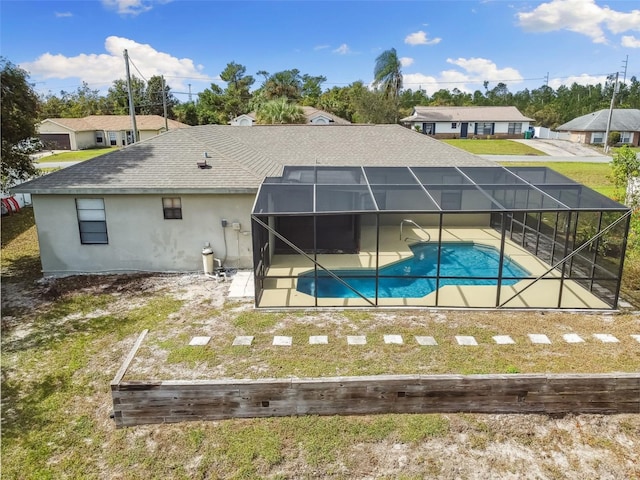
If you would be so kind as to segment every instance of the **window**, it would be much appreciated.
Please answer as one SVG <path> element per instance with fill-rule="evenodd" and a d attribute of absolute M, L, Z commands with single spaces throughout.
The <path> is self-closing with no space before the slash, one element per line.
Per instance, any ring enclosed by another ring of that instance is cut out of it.
<path fill-rule="evenodd" d="M 592 139 L 591 143 L 597 144 L 601 144 L 605 142 L 604 141 L 605 132 L 593 132 L 592 135 Z"/>
<path fill-rule="evenodd" d="M 458 128 L 457 127 L 457 122 L 452 122 L 451 124 L 451 128 L 454 129 Z"/>
<path fill-rule="evenodd" d="M 110 145 L 113 146 L 117 146 L 117 139 L 116 132 L 108 132 Z"/>
<path fill-rule="evenodd" d="M 170 198 L 163 198 L 162 201 L 163 205 L 164 219 L 182 219 L 181 200 L 179 197 L 174 197 Z"/>
<path fill-rule="evenodd" d="M 627 144 L 631 143 L 632 139 L 632 133 L 630 132 L 620 132 L 620 138 L 619 143 L 623 144 Z"/>
<path fill-rule="evenodd" d="M 103 132 L 96 132 L 96 143 L 101 144 L 103 144 Z"/>
<path fill-rule="evenodd" d="M 492 135 L 494 131 L 494 123 L 485 123 L 480 122 L 476 123 L 476 129 L 475 133 L 477 134 L 484 135 Z"/>
<path fill-rule="evenodd" d="M 508 134 L 518 134 L 522 133 L 522 123 L 516 123 L 510 122 L 508 125 Z"/>
<path fill-rule="evenodd" d="M 422 133 L 429 135 L 435 134 L 435 123 L 423 123 L 422 126 Z"/>
<path fill-rule="evenodd" d="M 79 227 L 81 244 L 108 244 L 108 240 L 104 202 L 103 198 L 86 198 L 84 199 L 76 199 L 76 205 Z"/>

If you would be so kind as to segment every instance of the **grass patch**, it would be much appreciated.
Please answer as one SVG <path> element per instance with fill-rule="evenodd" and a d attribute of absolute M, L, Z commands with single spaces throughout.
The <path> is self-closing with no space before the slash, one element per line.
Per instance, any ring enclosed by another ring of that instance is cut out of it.
<path fill-rule="evenodd" d="M 39 252 L 39 246 L 32 207 L 25 207 L 20 212 L 2 218 L 1 229 L 1 242 L 2 242 L 0 263 L 3 282 L 13 282 L 36 279 L 41 277 L 41 266 Z"/>
<path fill-rule="evenodd" d="M 611 177 L 612 173 L 611 165 L 607 163 L 571 162 L 504 162 L 501 164 L 507 167 L 512 166 L 533 166 L 538 167 L 545 166 L 577 182 L 587 186 L 611 198 L 616 198 L 616 189 Z"/>
<path fill-rule="evenodd" d="M 37 163 L 84 161 L 118 150 L 118 148 L 97 148 L 95 149 L 91 149 L 65 152 L 47 156 L 37 160 Z"/>
<path fill-rule="evenodd" d="M 524 144 L 510 140 L 496 139 L 446 139 L 442 141 L 448 144 L 474 154 L 497 155 L 520 155 L 547 156 L 547 154 L 541 151 Z"/>

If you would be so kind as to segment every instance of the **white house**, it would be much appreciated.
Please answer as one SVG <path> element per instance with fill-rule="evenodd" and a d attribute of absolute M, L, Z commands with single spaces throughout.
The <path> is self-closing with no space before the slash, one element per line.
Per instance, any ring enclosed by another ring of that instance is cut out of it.
<path fill-rule="evenodd" d="M 131 116 L 127 115 L 93 115 L 81 118 L 52 118 L 46 119 L 39 123 L 37 127 L 38 136 L 48 149 L 63 150 L 80 150 L 101 147 L 118 147 L 133 144 Z M 136 126 L 138 133 L 138 140 L 145 140 L 168 130 L 190 127 L 190 126 L 170 119 L 166 121 L 163 117 L 156 115 L 136 115 Z"/>
<path fill-rule="evenodd" d="M 525 132 L 527 132 L 533 119 L 523 116 L 516 107 L 510 106 L 505 107 L 497 106 L 486 107 L 482 106 L 461 107 L 443 106 L 416 106 L 410 116 L 401 119 L 402 124 L 412 129 L 416 129 L 422 133 L 438 138 L 485 138 L 489 137 L 496 138 L 522 138 Z"/>
<path fill-rule="evenodd" d="M 305 123 L 313 125 L 330 125 L 328 124 L 345 125 L 350 124 L 350 122 L 342 118 L 325 111 L 308 106 L 302 106 L 301 108 L 306 119 Z M 256 124 L 256 112 L 245 113 L 231 120 L 230 125 L 235 126 L 251 126 Z"/>

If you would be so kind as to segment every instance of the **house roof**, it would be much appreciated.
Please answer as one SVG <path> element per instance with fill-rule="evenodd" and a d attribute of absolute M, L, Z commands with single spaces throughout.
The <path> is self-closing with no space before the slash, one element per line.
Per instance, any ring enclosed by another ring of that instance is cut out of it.
<path fill-rule="evenodd" d="M 562 131 L 606 131 L 606 127 L 608 122 L 609 109 L 604 109 L 589 114 L 578 117 L 560 126 L 555 130 Z M 613 109 L 610 130 L 615 131 L 627 131 L 631 132 L 640 131 L 640 109 Z"/>
<path fill-rule="evenodd" d="M 315 118 L 321 116 L 329 118 L 334 124 L 346 125 L 352 123 L 347 120 L 325 111 L 309 106 L 301 106 L 302 111 L 306 118 L 306 122 L 309 123 Z M 242 117 L 248 117 L 255 121 L 257 117 L 257 112 L 253 111 L 246 114 L 240 115 L 232 120 L 236 121 Z"/>
<path fill-rule="evenodd" d="M 92 115 L 81 118 L 48 118 L 42 122 L 51 122 L 73 131 L 86 131 L 103 130 L 108 131 L 131 130 L 131 117 L 128 115 Z M 150 130 L 159 131 L 165 128 L 165 118 L 157 115 L 136 115 L 136 125 L 138 130 Z M 168 119 L 167 122 L 170 129 L 176 129 L 189 127 L 190 126 L 174 120 Z"/>
<path fill-rule="evenodd" d="M 498 121 L 511 122 L 533 121 L 533 119 L 523 116 L 517 108 L 513 106 L 473 106 L 469 107 L 441 106 L 415 106 L 412 115 L 401 119 L 402 122 L 416 122 L 420 121 L 433 122 L 494 122 Z"/>
<path fill-rule="evenodd" d="M 490 166 L 494 163 L 398 125 L 329 125 L 324 128 L 308 128 L 303 125 L 268 125 L 245 128 L 217 125 L 207 125 L 169 131 L 146 140 L 49 174 L 16 187 L 13 191 L 40 194 L 102 194 L 135 193 L 255 193 L 265 177 L 281 175 L 285 165 L 376 166 Z M 197 163 L 206 160 L 208 169 L 198 168 Z"/>

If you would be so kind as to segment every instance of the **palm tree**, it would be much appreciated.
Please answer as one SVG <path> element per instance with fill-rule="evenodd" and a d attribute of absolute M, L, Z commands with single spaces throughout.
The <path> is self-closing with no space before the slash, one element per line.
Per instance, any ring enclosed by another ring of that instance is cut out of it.
<path fill-rule="evenodd" d="M 401 69 L 401 63 L 394 48 L 392 48 L 381 53 L 376 59 L 374 71 L 374 87 L 379 88 L 387 98 L 393 100 L 395 105 L 395 120 L 397 123 L 400 90 L 402 89 L 403 79 Z"/>
<path fill-rule="evenodd" d="M 302 109 L 296 104 L 289 103 L 286 97 L 281 97 L 281 98 L 263 103 L 257 111 L 257 122 L 260 124 L 288 124 L 305 123 L 305 118 Z"/>
<path fill-rule="evenodd" d="M 403 79 L 401 69 L 401 63 L 398 58 L 396 50 L 392 48 L 381 53 L 376 59 L 374 71 L 374 86 L 381 89 L 387 96 L 397 98 L 402 88 Z"/>

